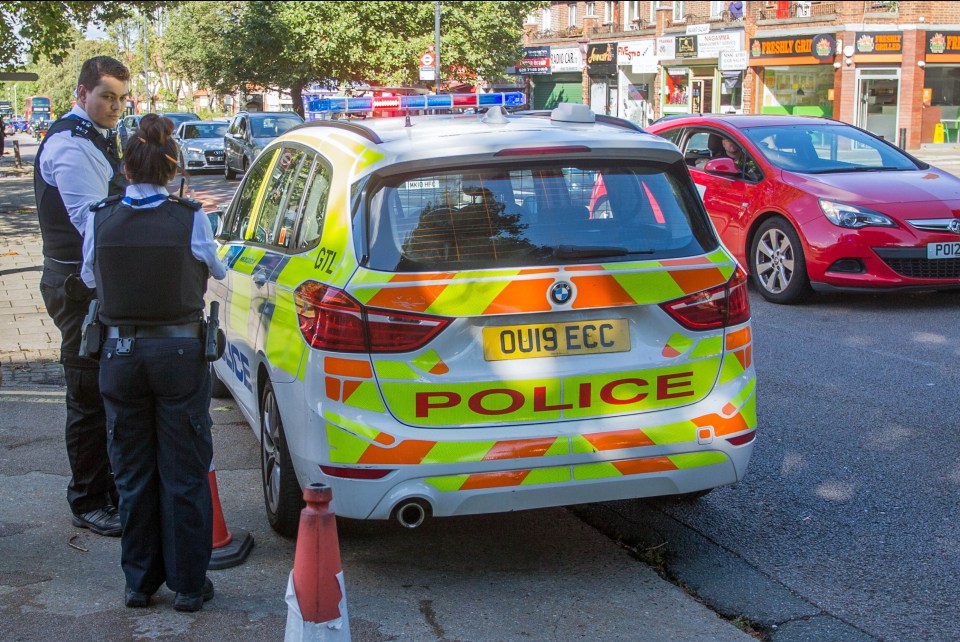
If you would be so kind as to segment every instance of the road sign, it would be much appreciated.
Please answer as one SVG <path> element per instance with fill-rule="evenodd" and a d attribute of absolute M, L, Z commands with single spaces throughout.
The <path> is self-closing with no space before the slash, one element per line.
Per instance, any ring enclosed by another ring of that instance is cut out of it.
<path fill-rule="evenodd" d="M 424 68 L 428 68 L 433 66 L 435 61 L 435 57 L 433 53 L 429 52 L 425 52 L 419 56 L 420 67 Z"/>

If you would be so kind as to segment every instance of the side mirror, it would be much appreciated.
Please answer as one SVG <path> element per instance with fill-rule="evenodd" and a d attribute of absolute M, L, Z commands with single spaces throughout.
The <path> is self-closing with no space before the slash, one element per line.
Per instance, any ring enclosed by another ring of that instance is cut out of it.
<path fill-rule="evenodd" d="M 703 170 L 708 173 L 740 177 L 741 172 L 734 161 L 729 158 L 717 158 L 709 161 L 704 165 Z"/>

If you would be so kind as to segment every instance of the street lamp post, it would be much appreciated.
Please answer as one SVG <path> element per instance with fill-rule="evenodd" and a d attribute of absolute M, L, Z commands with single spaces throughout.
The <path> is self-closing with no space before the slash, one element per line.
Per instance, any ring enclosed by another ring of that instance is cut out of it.
<path fill-rule="evenodd" d="M 581 77 L 582 102 L 585 104 L 590 104 L 589 98 L 590 96 L 590 89 L 589 66 L 588 62 L 589 38 L 585 33 L 577 41 L 580 50 L 582 66 Z"/>
<path fill-rule="evenodd" d="M 435 68 L 435 93 L 440 95 L 441 89 L 440 58 L 440 4 L 439 0 L 435 0 L 435 39 L 434 54 L 435 58 L 434 62 Z"/>

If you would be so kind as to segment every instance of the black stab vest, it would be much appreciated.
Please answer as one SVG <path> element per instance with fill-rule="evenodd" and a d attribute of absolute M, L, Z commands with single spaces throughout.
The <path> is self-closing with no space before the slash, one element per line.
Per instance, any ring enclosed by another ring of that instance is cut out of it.
<path fill-rule="evenodd" d="M 99 318 L 106 325 L 119 326 L 124 325 L 149 326 L 182 324 L 201 320 L 209 268 L 191 254 L 191 237 L 195 212 L 200 204 L 171 198 L 155 208 L 135 209 L 113 198 L 93 208 L 95 249 L 94 270 L 100 307 Z"/>
<path fill-rule="evenodd" d="M 57 187 L 49 184 L 41 176 L 40 161 L 46 143 L 53 135 L 66 130 L 72 130 L 70 135 L 89 139 L 108 161 L 113 171 L 108 188 L 108 196 L 123 194 L 128 182 L 123 173 L 120 155 L 105 137 L 100 134 L 90 121 L 75 117 L 63 117 L 53 123 L 36 153 L 34 167 L 34 184 L 43 248 L 43 256 L 65 262 L 82 262 L 82 236 L 70 220 L 67 210 Z"/>

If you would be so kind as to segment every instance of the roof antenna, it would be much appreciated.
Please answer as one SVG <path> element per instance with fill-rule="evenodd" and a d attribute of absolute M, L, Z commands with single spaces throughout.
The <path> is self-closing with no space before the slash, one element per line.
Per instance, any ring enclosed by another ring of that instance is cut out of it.
<path fill-rule="evenodd" d="M 411 119 L 410 116 L 409 111 L 408 109 L 405 115 L 405 127 L 412 127 Z"/>
<path fill-rule="evenodd" d="M 481 121 L 488 124 L 506 124 L 509 122 L 507 118 L 504 109 L 500 106 L 491 106 L 486 110 L 485 114 L 481 117 Z"/>

